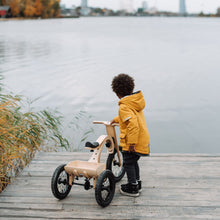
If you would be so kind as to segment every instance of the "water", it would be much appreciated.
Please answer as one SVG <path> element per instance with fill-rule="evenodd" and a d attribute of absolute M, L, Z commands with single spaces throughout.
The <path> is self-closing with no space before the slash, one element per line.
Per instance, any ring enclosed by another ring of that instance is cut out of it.
<path fill-rule="evenodd" d="M 220 20 L 212 18 L 175 18 L 113 17 L 97 18 L 36 20 L 14 21 L 0 21 L 0 74 L 5 77 L 4 83 L 7 89 L 17 94 L 22 94 L 33 99 L 39 98 L 32 104 L 39 110 L 48 107 L 61 111 L 65 116 L 65 121 L 77 123 L 79 127 L 75 126 L 73 130 L 66 125 L 64 132 L 72 138 L 72 148 L 78 149 L 85 132 L 95 129 L 88 138 L 95 140 L 105 130 L 98 125 L 92 125 L 92 120 L 110 120 L 117 114 L 118 100 L 111 90 L 111 81 L 114 75 L 123 72 L 130 74 L 135 78 L 136 90 L 142 90 L 147 103 L 145 114 L 151 140 L 151 151 L 159 153 L 220 153 L 219 145 L 220 111 L 220 77 L 219 73 L 220 67 L 219 59 L 220 37 Z"/>

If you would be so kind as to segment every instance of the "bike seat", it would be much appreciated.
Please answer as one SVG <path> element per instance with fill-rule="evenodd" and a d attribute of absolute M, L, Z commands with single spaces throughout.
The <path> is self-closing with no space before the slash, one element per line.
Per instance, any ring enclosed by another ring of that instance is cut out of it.
<path fill-rule="evenodd" d="M 85 147 L 92 148 L 97 148 L 99 145 L 99 143 L 97 142 L 90 143 L 92 142 L 86 142 Z"/>

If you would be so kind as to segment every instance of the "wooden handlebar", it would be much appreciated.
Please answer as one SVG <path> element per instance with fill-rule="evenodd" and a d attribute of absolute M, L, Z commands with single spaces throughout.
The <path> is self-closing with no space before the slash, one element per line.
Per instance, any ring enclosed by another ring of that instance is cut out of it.
<path fill-rule="evenodd" d="M 109 125 L 111 123 L 107 121 L 93 121 L 93 124 L 105 124 Z"/>
<path fill-rule="evenodd" d="M 108 121 L 93 121 L 93 124 L 99 124 L 110 125 L 110 122 Z M 114 123 L 110 126 L 117 126 L 120 124 L 116 123 Z"/>

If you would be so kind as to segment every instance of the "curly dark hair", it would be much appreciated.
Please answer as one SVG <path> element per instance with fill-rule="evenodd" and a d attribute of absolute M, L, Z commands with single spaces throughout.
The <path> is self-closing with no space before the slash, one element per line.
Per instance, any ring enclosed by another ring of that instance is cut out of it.
<path fill-rule="evenodd" d="M 130 76 L 126 74 L 122 73 L 113 78 L 111 86 L 113 91 L 118 95 L 123 97 L 129 95 L 131 95 L 134 89 L 135 84 L 134 83 L 134 79 Z"/>

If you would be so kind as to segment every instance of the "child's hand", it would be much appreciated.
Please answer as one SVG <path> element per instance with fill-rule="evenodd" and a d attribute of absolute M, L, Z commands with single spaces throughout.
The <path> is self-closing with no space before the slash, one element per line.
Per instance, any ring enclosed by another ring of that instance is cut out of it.
<path fill-rule="evenodd" d="M 115 123 L 114 119 L 110 121 L 110 125 L 114 124 Z"/>
<path fill-rule="evenodd" d="M 130 145 L 129 148 L 129 152 L 131 153 L 135 152 L 135 145 Z"/>

